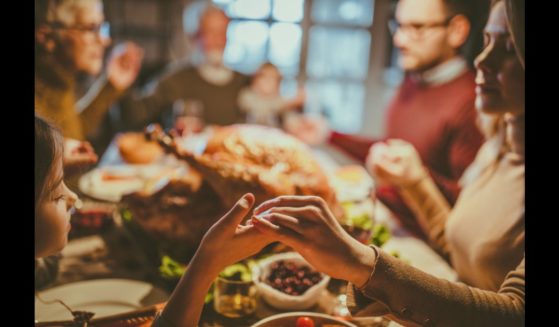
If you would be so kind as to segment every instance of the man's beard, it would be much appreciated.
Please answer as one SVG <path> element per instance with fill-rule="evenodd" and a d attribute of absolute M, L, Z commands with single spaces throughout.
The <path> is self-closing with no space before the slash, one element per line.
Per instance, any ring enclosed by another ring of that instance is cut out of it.
<path fill-rule="evenodd" d="M 198 69 L 203 79 L 212 84 L 219 85 L 224 85 L 230 82 L 233 77 L 233 71 L 223 65 L 223 51 L 213 51 L 206 52 L 204 63 L 200 65 Z"/>
<path fill-rule="evenodd" d="M 223 51 L 216 50 L 212 50 L 208 52 L 207 52 L 205 56 L 205 63 L 212 66 L 219 67 L 223 67 Z"/>

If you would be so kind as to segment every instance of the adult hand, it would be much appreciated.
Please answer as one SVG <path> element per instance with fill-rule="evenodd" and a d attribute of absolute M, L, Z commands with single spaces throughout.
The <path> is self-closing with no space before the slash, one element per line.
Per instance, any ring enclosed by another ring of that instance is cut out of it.
<path fill-rule="evenodd" d="M 144 52 L 142 48 L 131 42 L 125 42 L 127 43 L 120 44 L 115 47 L 111 53 L 107 68 L 107 77 L 110 82 L 117 90 L 122 91 L 130 87 L 137 77 L 141 68 Z"/>
<path fill-rule="evenodd" d="M 426 168 L 422 164 L 420 157 L 415 148 L 409 143 L 402 140 L 392 139 L 385 143 L 381 142 L 375 143 L 370 149 L 366 161 L 366 166 L 369 171 L 380 184 L 387 183 L 393 185 L 405 187 L 417 183 L 428 175 Z"/>
<path fill-rule="evenodd" d="M 254 210 L 253 225 L 264 234 L 269 235 L 273 238 L 292 247 L 304 257 L 313 267 L 326 274 L 335 278 L 347 280 L 358 286 L 365 284 L 373 269 L 376 258 L 376 254 L 374 250 L 356 240 L 347 233 L 338 222 L 322 198 L 314 196 L 281 196 L 265 202 Z"/>
<path fill-rule="evenodd" d="M 319 145 L 326 142 L 330 134 L 330 130 L 328 122 L 324 117 L 312 116 L 301 114 L 289 114 L 286 119 L 284 126 L 285 131 L 309 145 Z"/>

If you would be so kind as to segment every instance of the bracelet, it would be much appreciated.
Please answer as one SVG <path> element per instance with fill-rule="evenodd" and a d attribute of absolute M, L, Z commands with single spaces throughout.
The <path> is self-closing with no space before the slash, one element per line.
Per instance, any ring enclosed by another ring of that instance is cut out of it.
<path fill-rule="evenodd" d="M 377 247 L 373 245 L 370 245 L 370 249 L 371 247 L 375 253 L 375 264 L 369 276 L 363 285 L 359 286 L 356 285 L 356 288 L 361 291 L 363 292 L 364 288 L 369 284 L 376 270 L 376 262 L 378 262 L 379 257 L 379 253 Z"/>

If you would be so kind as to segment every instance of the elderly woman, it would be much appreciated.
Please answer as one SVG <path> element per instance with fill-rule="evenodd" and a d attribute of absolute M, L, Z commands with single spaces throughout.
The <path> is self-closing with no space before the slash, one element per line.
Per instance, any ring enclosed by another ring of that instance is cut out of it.
<path fill-rule="evenodd" d="M 136 78 L 141 64 L 142 51 L 132 44 L 126 44 L 116 50 L 109 61 L 107 74 L 98 80 L 81 101 L 76 98 L 76 78 L 78 74 L 99 75 L 102 69 L 104 52 L 110 41 L 104 21 L 103 9 L 101 0 L 36 0 L 35 5 L 35 111 L 57 125 L 66 139 L 64 158 L 66 176 L 79 172 L 82 166 L 96 163 L 97 157 L 90 144 L 84 141 L 89 134 L 98 128 L 113 101 L 126 89 L 131 85 Z M 36 287 L 43 287 L 55 278 L 58 266 L 58 256 L 40 259 L 36 272 Z"/>
<path fill-rule="evenodd" d="M 350 281 L 349 303 L 354 313 L 360 315 L 385 315 L 406 325 L 509 326 L 524 326 L 525 269 L 524 248 L 524 93 L 523 38 L 524 28 L 514 14 L 523 13 L 523 1 L 515 2 L 515 7 L 500 0 L 493 4 L 489 20 L 485 28 L 485 48 L 476 60 L 477 75 L 476 106 L 487 114 L 504 116 L 506 137 L 488 161 L 484 156 L 479 174 L 466 186 L 452 211 L 423 168 L 413 147 L 401 141 L 388 142 L 386 151 L 372 160 L 372 168 L 377 175 L 406 189 L 408 199 L 422 215 L 424 224 L 433 242 L 441 252 L 449 257 L 463 283 L 456 283 L 436 278 L 412 267 L 374 247 L 367 247 L 354 240 L 340 227 L 323 200 L 315 197 L 282 197 L 266 202 L 254 210 L 256 215 L 271 210 L 260 218 L 252 218 L 253 224 L 260 230 L 293 247 L 318 269 L 334 277 Z"/>
<path fill-rule="evenodd" d="M 116 48 L 108 64 L 107 74 L 98 80 L 80 102 L 75 95 L 77 74 L 84 74 L 95 76 L 101 73 L 105 49 L 110 43 L 107 26 L 104 21 L 103 9 L 101 0 L 36 0 L 35 5 L 35 34 L 36 38 L 35 55 L 35 111 L 54 122 L 62 131 L 64 137 L 83 140 L 99 126 L 113 101 L 135 81 L 141 65 L 142 50 L 130 43 Z"/>

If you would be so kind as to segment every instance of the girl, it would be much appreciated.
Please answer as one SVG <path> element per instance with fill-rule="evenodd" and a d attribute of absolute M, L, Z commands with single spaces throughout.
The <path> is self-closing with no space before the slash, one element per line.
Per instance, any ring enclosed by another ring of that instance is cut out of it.
<path fill-rule="evenodd" d="M 251 225 L 239 225 L 249 212 L 255 201 L 254 195 L 249 193 L 244 195 L 222 218 L 211 227 L 204 237 L 185 274 L 181 279 L 162 313 L 157 318 L 152 326 L 196 326 L 204 303 L 204 297 L 212 282 L 225 267 L 256 253 L 271 242 L 270 238 L 259 232 Z M 65 186 L 63 168 L 64 140 L 58 130 L 41 118 L 35 116 L 35 258 L 39 259 L 59 252 L 66 245 L 70 228 L 70 216 L 78 197 Z"/>

